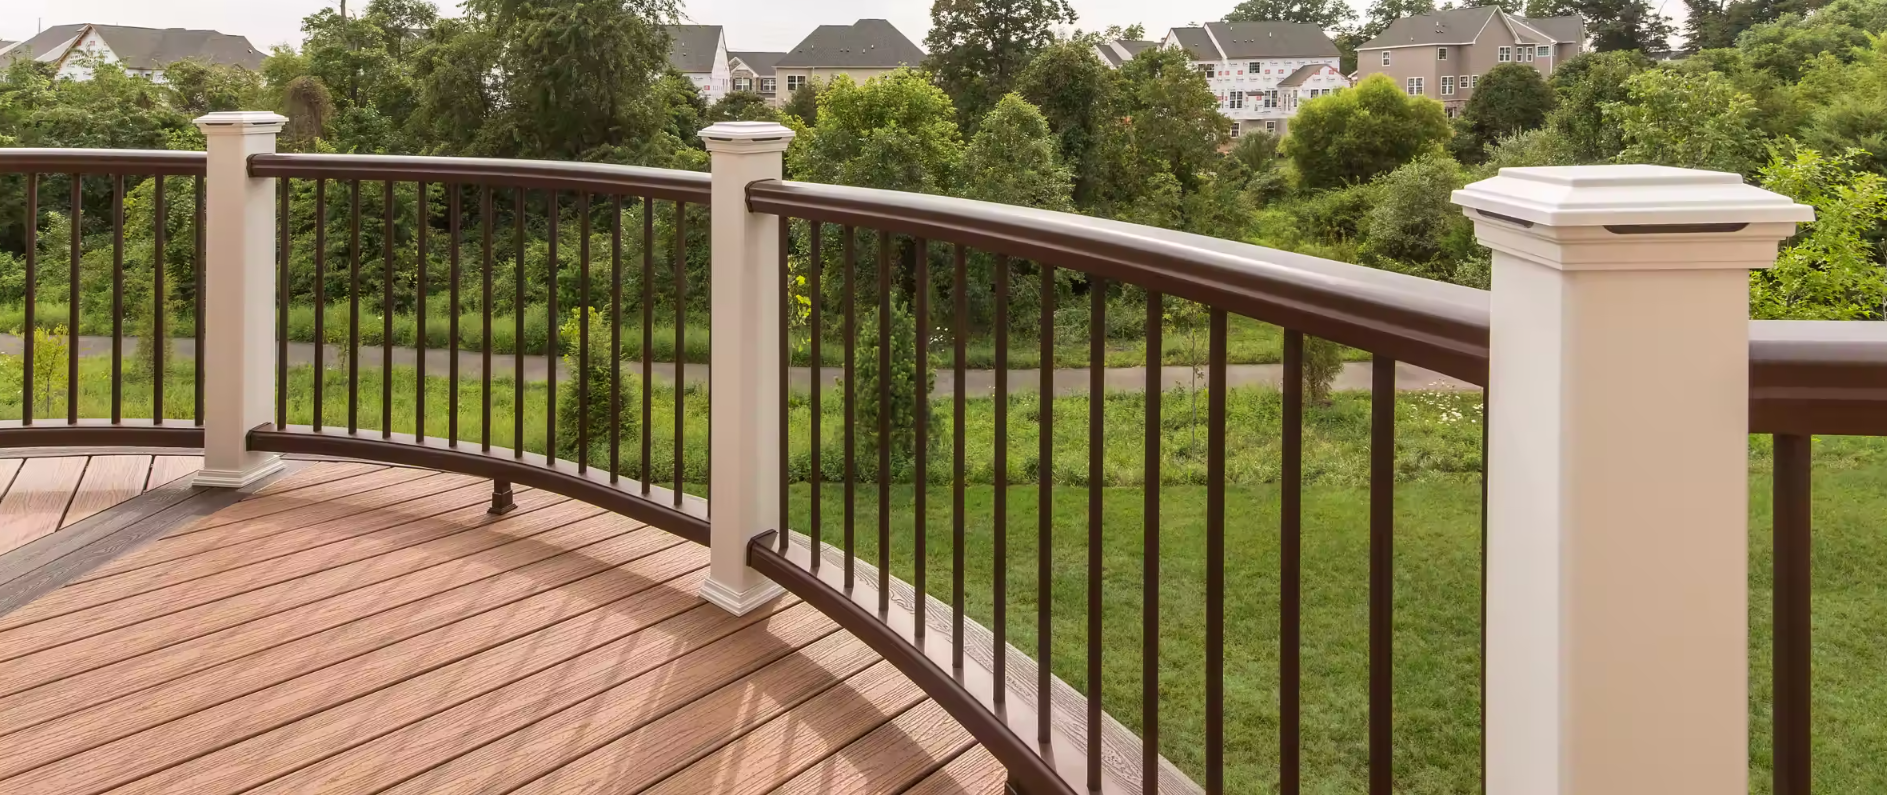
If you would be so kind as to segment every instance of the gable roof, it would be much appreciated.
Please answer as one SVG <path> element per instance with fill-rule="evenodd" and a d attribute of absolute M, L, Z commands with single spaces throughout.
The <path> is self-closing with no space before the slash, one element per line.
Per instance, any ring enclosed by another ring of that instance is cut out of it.
<path fill-rule="evenodd" d="M 1583 19 L 1576 15 L 1541 18 L 1526 18 L 1515 15 L 1508 15 L 1513 20 L 1547 36 L 1554 43 L 1583 43 L 1585 39 L 1585 31 Z"/>
<path fill-rule="evenodd" d="M 1334 42 L 1320 28 L 1313 24 L 1278 21 L 1255 21 L 1251 22 L 1210 22 L 1204 27 L 1227 59 L 1265 58 L 1339 57 L 1340 53 Z"/>
<path fill-rule="evenodd" d="M 160 69 L 173 62 L 194 58 L 214 64 L 239 66 L 251 70 L 258 70 L 265 56 L 244 37 L 210 30 L 164 29 L 103 25 L 72 24 L 52 27 L 0 54 L 0 63 L 26 57 L 51 62 L 64 57 L 88 29 L 95 31 L 126 69 Z"/>
<path fill-rule="evenodd" d="M 1204 27 L 1182 27 L 1170 29 L 1169 38 L 1173 40 L 1186 51 L 1191 59 L 1197 61 L 1214 61 L 1221 60 L 1221 54 Z"/>
<path fill-rule="evenodd" d="M 1334 74 L 1341 74 L 1336 68 L 1326 64 L 1307 64 L 1295 70 L 1279 82 L 1278 86 L 1283 88 L 1300 87 L 1311 77 L 1320 73 L 1324 70 L 1328 70 Z"/>
<path fill-rule="evenodd" d="M 1118 67 L 1135 57 L 1142 51 L 1157 46 L 1157 42 L 1140 40 L 1119 39 L 1098 44 L 1094 47 L 1097 53 L 1109 66 Z"/>
<path fill-rule="evenodd" d="M 730 60 L 738 60 L 757 76 L 764 77 L 774 76 L 776 63 L 788 53 L 781 52 L 769 52 L 748 51 L 744 52 L 729 52 Z"/>
<path fill-rule="evenodd" d="M 774 64 L 778 68 L 824 67 L 829 68 L 872 68 L 891 69 L 902 65 L 917 66 L 925 60 L 925 53 L 885 19 L 861 19 L 851 25 L 821 25 Z"/>
<path fill-rule="evenodd" d="M 713 72 L 722 39 L 722 27 L 717 25 L 665 25 L 671 44 L 668 62 L 677 70 L 686 73 Z"/>
<path fill-rule="evenodd" d="M 1499 9 L 1494 6 L 1463 8 L 1395 19 L 1380 35 L 1359 46 L 1358 50 L 1424 45 L 1466 45 L 1474 42 Z"/>

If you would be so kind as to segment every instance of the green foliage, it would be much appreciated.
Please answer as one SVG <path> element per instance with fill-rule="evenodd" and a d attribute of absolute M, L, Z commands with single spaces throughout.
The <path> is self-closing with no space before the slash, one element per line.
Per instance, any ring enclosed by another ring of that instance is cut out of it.
<path fill-rule="evenodd" d="M 1777 151 L 1761 173 L 1762 186 L 1815 207 L 1816 220 L 1806 226 L 1783 248 L 1773 269 L 1751 272 L 1751 315 L 1756 318 L 1841 320 L 1880 319 L 1887 308 L 1887 274 L 1870 239 L 1887 219 L 1887 177 L 1855 168 L 1859 152 L 1831 158 L 1806 147 Z"/>
<path fill-rule="evenodd" d="M 1246 21 L 1285 21 L 1312 24 L 1326 31 L 1334 31 L 1353 23 L 1357 17 L 1356 13 L 1345 0 L 1241 0 L 1231 11 L 1224 15 L 1224 20 L 1229 22 Z"/>
<path fill-rule="evenodd" d="M 1528 63 L 1497 64 L 1484 75 L 1464 109 L 1463 117 L 1472 133 L 1481 141 L 1491 141 L 1542 126 L 1555 102 L 1554 93 L 1538 70 Z"/>
<path fill-rule="evenodd" d="M 1069 170 L 1060 163 L 1058 141 L 1040 112 L 1016 94 L 1009 94 L 990 111 L 965 151 L 957 177 L 958 193 L 967 198 L 1057 210 L 1070 209 L 1071 180 Z"/>
<path fill-rule="evenodd" d="M 1144 158 L 1144 166 L 1170 173 L 1186 191 L 1195 188 L 1200 177 L 1218 158 L 1218 147 L 1230 140 L 1230 122 L 1218 111 L 1218 101 L 1204 77 L 1190 65 L 1186 55 L 1179 49 L 1151 48 L 1124 64 L 1120 70 L 1122 113 L 1129 121 L 1134 157 Z M 1131 166 L 1121 171 L 1132 172 Z"/>
<path fill-rule="evenodd" d="M 796 118 L 807 127 L 815 126 L 819 119 L 818 114 L 819 94 L 823 87 L 823 81 L 809 81 L 792 92 L 781 110 L 782 117 Z"/>
<path fill-rule="evenodd" d="M 1118 126 L 1116 73 L 1101 62 L 1089 42 L 1081 39 L 1052 43 L 1030 62 L 1017 82 L 1017 92 L 1038 108 L 1059 140 L 1061 161 L 1072 170 L 1074 182 L 1073 193 L 1076 201 L 1084 204 L 1092 202 L 1105 169 L 1099 160 L 1105 150 L 1100 142 L 1108 127 Z"/>
<path fill-rule="evenodd" d="M 928 395 L 935 387 L 934 366 L 929 362 L 918 362 L 915 353 L 916 326 L 914 318 L 901 301 L 894 300 L 890 317 L 890 370 L 886 376 L 880 364 L 881 315 L 876 311 L 861 319 L 856 356 L 858 427 L 863 449 L 874 453 L 864 458 L 875 462 L 875 453 L 885 440 L 879 438 L 881 389 L 889 389 L 889 412 L 884 415 L 893 459 L 901 461 L 909 457 L 915 445 L 916 423 L 915 390 L 920 388 Z M 921 332 L 930 335 L 930 328 Z"/>
<path fill-rule="evenodd" d="M 1605 117 L 1620 126 L 1625 147 L 1618 157 L 1622 161 L 1745 173 L 1754 172 L 1763 149 L 1755 127 L 1755 105 L 1751 98 L 1731 85 L 1728 79 L 1715 71 L 1692 76 L 1662 69 L 1643 72 L 1627 80 L 1629 101 L 1604 105 Z"/>
<path fill-rule="evenodd" d="M 1302 105 L 1283 144 L 1284 154 L 1292 160 L 1305 187 L 1329 188 L 1366 181 L 1436 149 L 1452 134 L 1441 104 L 1429 98 L 1408 96 L 1386 75 L 1372 75 L 1353 88 L 1339 90 L 1335 95 Z"/>
<path fill-rule="evenodd" d="M 1404 17 L 1433 13 L 1436 9 L 1436 3 L 1432 0 L 1371 0 L 1366 16 L 1355 37 L 1358 42 L 1366 41 L 1380 35 L 1394 20 Z M 1354 69 L 1352 64 L 1346 68 L 1346 73 Z"/>
<path fill-rule="evenodd" d="M 917 71 L 900 69 L 858 85 L 845 75 L 834 79 L 819 95 L 819 123 L 795 138 L 788 153 L 788 164 L 796 178 L 820 182 L 919 192 L 944 193 L 963 150 L 950 98 Z"/>
<path fill-rule="evenodd" d="M 227 65 L 214 65 L 202 60 L 188 59 L 166 65 L 164 74 L 166 86 L 171 92 L 173 106 L 192 117 L 211 112 L 249 109 L 262 105 L 262 76 L 239 66 Z"/>
<path fill-rule="evenodd" d="M 762 121 L 777 122 L 780 118 L 780 113 L 767 104 L 766 99 L 757 93 L 748 91 L 733 91 L 728 93 L 708 108 L 705 120 L 709 124 L 725 121 Z"/>
<path fill-rule="evenodd" d="M 1342 368 L 1342 346 L 1324 339 L 1306 336 L 1303 347 L 1303 389 L 1305 402 L 1313 405 L 1326 406 L 1330 404 L 1332 387 Z"/>
<path fill-rule="evenodd" d="M 1650 68 L 1652 62 L 1641 53 L 1633 51 L 1581 54 L 1558 66 L 1549 82 L 1557 96 L 1557 104 L 1548 121 L 1549 126 L 1564 139 L 1577 163 L 1595 163 L 1611 159 L 1625 148 L 1621 126 L 1605 117 L 1603 109 L 1609 104 L 1626 102 L 1630 96 L 1627 84 L 1632 77 Z"/>
<path fill-rule="evenodd" d="M 1443 155 L 1431 155 L 1419 158 L 1376 181 L 1376 200 L 1365 219 L 1363 254 L 1388 261 L 1379 266 L 1437 280 L 1476 286 L 1474 274 L 1457 274 L 1462 262 L 1472 260 L 1477 252 L 1472 225 L 1451 199 L 1452 192 L 1466 184 L 1465 174 L 1457 163 Z"/>
<path fill-rule="evenodd" d="M 560 375 L 557 410 L 559 455 L 568 459 L 580 458 L 594 465 L 608 465 L 609 436 L 613 421 L 620 439 L 637 440 L 641 433 L 641 377 L 611 357 L 608 318 L 605 313 L 585 308 L 571 311 L 559 332 L 567 375 Z M 576 354 L 582 349 L 583 323 L 588 325 L 588 361 Z M 588 449 L 578 450 L 583 435 L 580 431 L 587 431 Z M 618 403 L 622 411 L 612 415 L 612 407 Z M 616 379 L 620 379 L 620 392 L 613 391 Z"/>
<path fill-rule="evenodd" d="M 1067 0 L 934 0 L 931 10 L 931 27 L 924 44 L 929 56 L 924 65 L 961 114 L 965 129 L 971 130 L 1014 86 L 1032 58 L 1053 40 L 1052 32 L 1055 25 L 1074 23 L 1076 16 Z"/>
<path fill-rule="evenodd" d="M 1669 39 L 1676 31 L 1670 20 L 1647 0 L 1538 0 L 1530 3 L 1526 13 L 1530 16 L 1555 16 L 1575 14 L 1584 19 L 1591 50 L 1598 52 L 1626 50 L 1644 52 L 1668 49 Z"/>

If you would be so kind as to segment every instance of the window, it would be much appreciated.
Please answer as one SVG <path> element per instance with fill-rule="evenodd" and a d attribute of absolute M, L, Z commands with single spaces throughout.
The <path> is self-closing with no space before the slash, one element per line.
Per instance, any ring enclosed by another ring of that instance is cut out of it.
<path fill-rule="evenodd" d="M 1448 49 L 1445 47 L 1438 47 L 1436 53 L 1436 61 L 1444 61 L 1448 60 Z"/>
<path fill-rule="evenodd" d="M 1274 108 L 1278 107 L 1279 92 L 1274 89 L 1263 92 L 1264 101 L 1263 108 Z"/>
<path fill-rule="evenodd" d="M 1458 106 L 1450 105 L 1444 109 L 1448 118 L 1452 119 L 1457 117 L 1459 112 Z"/>
<path fill-rule="evenodd" d="M 787 90 L 790 92 L 796 91 L 805 86 L 807 79 L 805 75 L 790 75 L 786 77 L 787 85 Z"/>
<path fill-rule="evenodd" d="M 1506 46 L 1502 46 L 1498 48 L 1497 57 L 1497 61 L 1503 63 L 1512 61 L 1512 47 Z"/>
<path fill-rule="evenodd" d="M 1425 95 L 1424 78 L 1420 77 L 1411 77 L 1406 79 L 1405 88 L 1406 93 L 1411 96 L 1420 96 Z"/>
<path fill-rule="evenodd" d="M 1390 65 L 1391 58 L 1391 54 L 1389 50 L 1383 50 L 1381 54 L 1381 65 L 1386 67 Z"/>
<path fill-rule="evenodd" d="M 1444 96 L 1452 96 L 1455 92 L 1455 81 L 1453 76 L 1441 76 L 1439 79 L 1439 93 Z"/>
<path fill-rule="evenodd" d="M 1258 74 L 1262 66 L 1261 62 L 1249 62 L 1246 67 L 1247 71 L 1253 74 Z"/>
<path fill-rule="evenodd" d="M 1457 90 L 1464 92 L 1470 88 L 1470 76 L 1466 75 L 1460 75 L 1457 80 Z"/>
<path fill-rule="evenodd" d="M 1214 66 L 1210 64 L 1201 64 L 1197 66 L 1198 71 L 1206 78 L 1212 78 L 1215 74 Z"/>
<path fill-rule="evenodd" d="M 1265 131 L 1268 133 L 1275 133 L 1277 130 L 1277 122 L 1274 120 L 1267 120 L 1265 123 Z"/>
<path fill-rule="evenodd" d="M 1551 53 L 1551 49 L 1550 46 L 1542 45 L 1536 47 L 1536 56 L 1543 58 L 1550 57 Z"/>
<path fill-rule="evenodd" d="M 1479 75 L 1472 75 L 1470 81 L 1469 88 L 1478 88 L 1478 83 Z"/>
<path fill-rule="evenodd" d="M 1520 61 L 1529 62 L 1533 61 L 1534 51 L 1532 47 L 1522 47 L 1520 50 Z"/>
<path fill-rule="evenodd" d="M 1238 91 L 1234 91 L 1229 94 L 1228 108 L 1235 110 L 1243 109 L 1245 93 Z"/>
<path fill-rule="evenodd" d="M 1232 138 L 1236 138 L 1240 136 L 1241 128 L 1240 123 L 1234 120 L 1231 125 L 1230 134 Z"/>
<path fill-rule="evenodd" d="M 738 91 L 753 91 L 753 78 L 741 77 L 743 78 L 735 78 L 733 82 L 733 90 Z"/>
<path fill-rule="evenodd" d="M 776 78 L 770 77 L 760 78 L 760 86 L 759 91 L 764 94 L 771 94 L 776 92 Z"/>

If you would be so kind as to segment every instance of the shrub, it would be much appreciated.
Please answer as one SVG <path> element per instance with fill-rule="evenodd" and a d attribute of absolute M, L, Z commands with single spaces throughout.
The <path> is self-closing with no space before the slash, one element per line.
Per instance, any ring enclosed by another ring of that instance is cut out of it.
<path fill-rule="evenodd" d="M 593 466 L 607 466 L 611 424 L 615 422 L 622 440 L 632 440 L 640 437 L 640 377 L 628 371 L 621 373 L 621 412 L 613 419 L 611 415 L 612 379 L 621 363 L 611 358 L 609 349 L 610 333 L 607 314 L 596 310 L 573 310 L 559 331 L 568 378 L 560 377 L 558 388 L 558 428 L 557 453 L 564 458 L 585 460 Z M 587 363 L 582 362 L 577 353 L 580 349 L 579 323 L 588 323 L 589 351 Z M 586 448 L 579 450 L 579 418 L 587 419 L 588 443 Z"/>
<path fill-rule="evenodd" d="M 1331 341 L 1307 336 L 1304 343 L 1303 386 L 1305 402 L 1315 405 L 1328 405 L 1334 381 L 1342 368 L 1342 346 Z"/>
<path fill-rule="evenodd" d="M 934 367 L 928 362 L 918 363 L 915 350 L 916 330 L 914 319 L 900 301 L 893 301 L 891 315 L 888 431 L 893 461 L 907 460 L 915 446 L 916 417 L 915 390 L 921 388 L 928 395 L 935 385 Z M 857 347 L 857 365 L 858 426 L 868 465 L 875 466 L 878 447 L 880 371 L 879 360 L 879 316 L 875 310 L 870 318 L 861 319 Z"/>

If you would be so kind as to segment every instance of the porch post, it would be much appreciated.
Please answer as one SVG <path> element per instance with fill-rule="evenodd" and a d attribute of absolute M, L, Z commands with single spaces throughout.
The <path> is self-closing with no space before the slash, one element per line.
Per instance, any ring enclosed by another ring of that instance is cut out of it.
<path fill-rule="evenodd" d="M 1813 210 L 1742 182 L 1737 175 L 1648 165 L 1508 169 L 1453 194 L 1493 253 L 1487 519 L 1486 776 L 1489 795 L 1650 795 L 1747 792 L 1748 736 L 1747 564 L 1748 272 L 1773 265 L 1779 243 Z"/>
<path fill-rule="evenodd" d="M 755 536 L 781 527 L 779 462 L 780 328 L 782 305 L 777 216 L 748 212 L 745 190 L 750 183 L 783 177 L 783 154 L 794 133 L 783 125 L 761 122 L 721 122 L 699 132 L 711 156 L 711 358 L 713 374 L 710 492 L 711 557 L 709 575 L 699 591 L 704 599 L 735 614 L 743 614 L 780 594 L 781 589 L 746 566 L 748 542 Z"/>
<path fill-rule="evenodd" d="M 250 178 L 247 166 L 249 155 L 275 152 L 276 136 L 288 119 L 270 112 L 216 112 L 195 120 L 206 138 L 205 241 L 204 359 L 204 388 L 205 463 L 194 482 L 198 486 L 239 488 L 282 469 L 278 455 L 248 450 L 247 432 L 272 421 L 271 402 L 273 395 L 276 236 L 275 180 Z"/>

